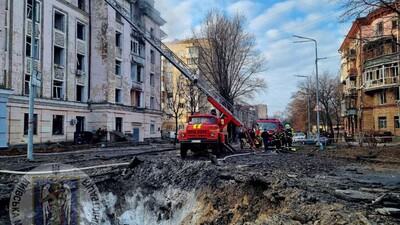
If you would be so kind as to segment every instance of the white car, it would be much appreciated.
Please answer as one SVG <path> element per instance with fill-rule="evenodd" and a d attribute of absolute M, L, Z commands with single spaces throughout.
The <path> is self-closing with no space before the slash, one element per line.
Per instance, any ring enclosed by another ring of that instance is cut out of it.
<path fill-rule="evenodd" d="M 292 139 L 293 143 L 298 142 L 302 143 L 306 138 L 306 135 L 302 132 L 294 132 L 293 137 Z"/>

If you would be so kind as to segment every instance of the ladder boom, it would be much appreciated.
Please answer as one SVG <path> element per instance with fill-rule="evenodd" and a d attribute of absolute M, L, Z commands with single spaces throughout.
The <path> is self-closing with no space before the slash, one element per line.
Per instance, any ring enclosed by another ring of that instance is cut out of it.
<path fill-rule="evenodd" d="M 233 118 L 232 120 L 236 126 L 243 126 L 243 123 L 239 119 L 235 117 L 234 110 L 234 106 L 229 102 L 222 96 L 206 81 L 200 77 L 196 75 L 195 71 L 191 68 L 173 52 L 159 39 L 149 32 L 143 27 L 137 23 L 134 22 L 131 17 L 131 13 L 122 5 L 115 0 L 104 0 L 131 25 L 133 29 L 139 33 L 144 39 L 172 64 L 188 79 L 204 94 L 205 94 L 210 103 L 218 109 L 222 113 Z"/>

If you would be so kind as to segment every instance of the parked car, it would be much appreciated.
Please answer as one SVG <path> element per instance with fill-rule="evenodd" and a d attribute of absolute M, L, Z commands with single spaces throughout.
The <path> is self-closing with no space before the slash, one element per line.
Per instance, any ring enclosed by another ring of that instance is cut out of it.
<path fill-rule="evenodd" d="M 317 139 L 318 141 L 317 135 L 311 135 L 310 137 L 303 140 L 302 143 L 305 145 L 316 145 L 317 143 Z M 331 141 L 328 137 L 322 136 L 320 136 L 320 142 L 324 145 L 328 145 L 332 142 Z"/>
<path fill-rule="evenodd" d="M 306 139 L 306 135 L 302 132 L 294 132 L 293 135 L 293 139 L 292 137 L 293 143 L 299 142 L 300 143 L 301 143 Z"/>

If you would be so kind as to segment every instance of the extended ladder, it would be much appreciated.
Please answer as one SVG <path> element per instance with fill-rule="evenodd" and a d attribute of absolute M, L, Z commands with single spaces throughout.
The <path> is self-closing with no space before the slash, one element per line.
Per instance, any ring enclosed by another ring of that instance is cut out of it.
<path fill-rule="evenodd" d="M 241 127 L 243 124 L 238 118 L 234 116 L 234 112 L 229 109 L 235 110 L 233 106 L 202 78 L 197 76 L 193 70 L 175 54 L 164 44 L 157 38 L 149 32 L 143 27 L 136 23 L 131 19 L 131 15 L 129 11 L 121 4 L 114 0 L 105 0 L 108 4 L 128 22 L 142 37 L 172 64 L 186 77 L 203 93 L 207 96 L 208 101 L 222 113 L 228 116 L 226 118 L 231 118 L 229 122 L 233 122 L 237 126 Z"/>

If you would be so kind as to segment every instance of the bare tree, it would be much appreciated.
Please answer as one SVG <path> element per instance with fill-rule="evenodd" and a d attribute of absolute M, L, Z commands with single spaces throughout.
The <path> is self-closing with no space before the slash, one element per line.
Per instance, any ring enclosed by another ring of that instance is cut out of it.
<path fill-rule="evenodd" d="M 386 8 L 394 12 L 398 15 L 400 15 L 399 1 L 397 0 L 336 0 L 337 3 L 342 10 L 342 12 L 339 16 L 339 19 L 343 22 L 355 19 L 359 17 L 367 14 L 378 8 Z"/>
<path fill-rule="evenodd" d="M 334 131 L 334 124 L 339 127 L 340 121 L 340 114 L 341 110 L 340 106 L 341 98 L 340 80 L 335 76 L 330 76 L 328 72 L 324 72 L 319 78 L 319 102 L 322 107 L 323 111 L 320 112 L 320 117 L 323 127 L 327 127 L 332 135 Z M 309 85 L 306 81 L 299 82 L 298 87 L 299 91 L 295 92 L 292 96 L 292 100 L 286 110 L 288 119 L 296 129 L 305 130 L 305 123 L 301 123 L 301 121 L 306 121 L 306 112 L 303 106 L 307 104 L 307 95 L 310 95 L 310 108 L 313 109 L 316 105 L 316 81 L 313 79 Z M 316 112 L 310 109 L 311 117 L 310 124 L 316 124 Z"/>
<path fill-rule="evenodd" d="M 164 101 L 166 103 L 164 108 L 164 112 L 170 117 L 174 118 L 175 122 L 175 126 L 174 127 L 175 131 L 174 142 L 175 146 L 177 141 L 178 127 L 179 129 L 178 122 L 179 118 L 183 117 L 186 110 L 186 104 L 187 100 L 186 96 L 188 96 L 187 87 L 187 81 L 182 74 L 170 77 L 164 77 L 164 87 L 166 94 Z"/>
<path fill-rule="evenodd" d="M 245 31 L 246 25 L 246 19 L 244 16 L 237 14 L 231 17 L 220 11 L 216 10 L 211 10 L 206 15 L 204 23 L 200 26 L 199 30 L 193 32 L 195 43 L 199 48 L 199 54 L 198 67 L 200 72 L 212 87 L 214 88 L 232 105 L 241 98 L 251 98 L 256 92 L 266 88 L 266 81 L 256 75 L 266 70 L 266 60 L 256 48 L 255 36 Z M 230 126 L 230 136 L 234 131 L 233 126 Z"/>

